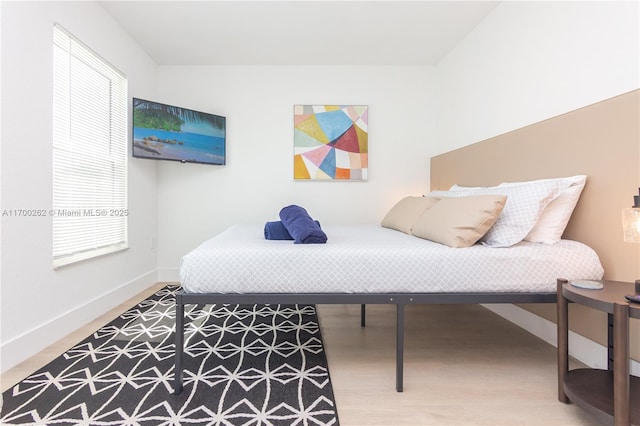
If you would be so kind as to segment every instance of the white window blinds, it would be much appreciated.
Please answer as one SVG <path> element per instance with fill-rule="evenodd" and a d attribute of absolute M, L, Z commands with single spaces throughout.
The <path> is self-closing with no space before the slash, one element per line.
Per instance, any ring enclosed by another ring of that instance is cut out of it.
<path fill-rule="evenodd" d="M 53 72 L 54 76 L 53 111 L 53 204 L 51 212 L 53 219 L 53 268 L 127 248 L 127 139 L 126 135 L 127 95 L 127 81 L 125 76 L 57 24 L 54 27 Z"/>

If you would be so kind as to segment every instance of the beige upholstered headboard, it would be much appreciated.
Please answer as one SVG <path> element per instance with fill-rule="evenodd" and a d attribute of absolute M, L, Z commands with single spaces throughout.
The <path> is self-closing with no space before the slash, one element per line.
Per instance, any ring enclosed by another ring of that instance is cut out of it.
<path fill-rule="evenodd" d="M 633 281 L 640 278 L 640 244 L 624 243 L 622 234 L 621 209 L 631 206 L 640 185 L 640 91 L 636 90 L 502 135 L 431 158 L 431 189 L 447 189 L 454 183 L 466 186 L 479 186 L 494 185 L 504 181 L 517 181 L 584 174 L 588 176 L 586 185 L 564 236 L 587 244 L 597 251 L 605 270 L 605 278 L 612 280 Z M 572 322 L 579 333 L 602 343 L 604 325 L 593 323 L 587 318 Z M 554 307 L 524 306 L 539 315 L 555 321 Z M 596 315 L 584 312 L 587 317 Z"/>

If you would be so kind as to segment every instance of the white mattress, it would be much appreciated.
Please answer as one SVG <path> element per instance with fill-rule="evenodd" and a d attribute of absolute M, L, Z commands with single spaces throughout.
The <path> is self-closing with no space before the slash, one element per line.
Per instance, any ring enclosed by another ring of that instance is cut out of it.
<path fill-rule="evenodd" d="M 596 252 L 584 244 L 566 239 L 552 245 L 524 242 L 508 248 L 494 248 L 477 245 L 467 248 L 452 248 L 375 225 L 322 227 L 329 237 L 327 244 L 294 245 L 292 241 L 264 240 L 263 225 L 236 225 L 208 240 L 182 258 L 180 271 L 182 287 L 188 293 L 435 293 L 484 292 L 556 292 L 556 278 L 577 279 L 600 279 L 604 273 Z"/>

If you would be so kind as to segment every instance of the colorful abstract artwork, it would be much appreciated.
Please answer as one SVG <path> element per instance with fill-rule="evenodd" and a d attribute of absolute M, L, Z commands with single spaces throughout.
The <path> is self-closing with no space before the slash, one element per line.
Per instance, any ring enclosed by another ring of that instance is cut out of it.
<path fill-rule="evenodd" d="M 294 180 L 366 180 L 368 169 L 368 106 L 312 105 L 294 105 Z"/>

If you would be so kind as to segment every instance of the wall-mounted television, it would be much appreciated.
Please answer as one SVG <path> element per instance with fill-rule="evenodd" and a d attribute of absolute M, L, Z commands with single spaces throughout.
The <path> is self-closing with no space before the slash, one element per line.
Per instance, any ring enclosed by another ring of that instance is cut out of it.
<path fill-rule="evenodd" d="M 137 98 L 133 98 L 132 156 L 140 158 L 178 161 L 182 162 L 224 165 L 226 157 L 226 117 L 192 110 Z"/>

